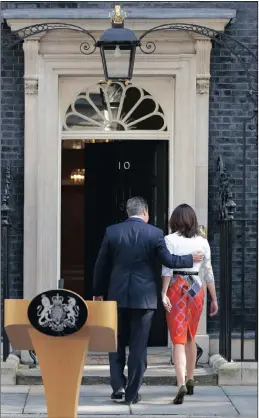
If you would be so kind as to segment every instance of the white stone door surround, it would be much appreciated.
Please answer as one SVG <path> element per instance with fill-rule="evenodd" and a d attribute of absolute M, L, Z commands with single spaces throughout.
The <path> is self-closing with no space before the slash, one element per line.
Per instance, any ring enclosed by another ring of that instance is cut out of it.
<path fill-rule="evenodd" d="M 86 86 L 92 80 L 103 80 L 103 71 L 98 51 L 90 56 L 83 56 L 79 51 L 80 39 L 77 34 L 61 31 L 55 31 L 46 35 L 42 34 L 29 38 L 24 42 L 25 64 L 25 153 L 24 216 L 24 298 L 30 299 L 40 292 L 57 286 L 60 273 L 60 210 L 61 188 L 61 166 L 62 109 L 60 83 L 78 77 L 85 79 Z M 200 224 L 207 226 L 208 198 L 208 144 L 210 57 L 211 42 L 201 35 L 179 32 L 158 32 L 151 37 L 157 44 L 156 53 L 149 55 L 138 53 L 135 60 L 134 77 L 138 83 L 148 85 L 147 90 L 155 91 L 156 78 L 167 80 L 171 87 L 163 92 L 164 100 L 160 92 L 161 100 L 171 104 L 166 108 L 169 127 L 168 133 L 156 131 L 157 139 L 165 139 L 166 134 L 169 141 L 169 214 L 176 205 L 185 202 L 195 208 Z M 127 19 L 127 27 L 134 29 L 137 35 L 159 24 L 168 22 L 164 19 L 155 20 Z M 218 30 L 223 30 L 229 19 L 202 18 L 190 19 L 180 19 L 180 23 L 195 23 Z M 89 29 L 98 38 L 101 32 L 109 26 L 109 22 L 104 20 L 83 19 L 71 22 Z M 9 19 L 8 24 L 15 30 L 36 23 L 45 22 L 49 19 Z M 208 339 L 206 335 L 206 308 L 204 310 L 198 333 L 205 349 L 205 361 L 208 354 Z M 136 139 L 130 131 L 122 135 L 126 139 Z M 141 139 L 150 139 L 150 132 L 142 131 Z M 177 23 L 177 19 L 170 19 L 170 23 Z M 63 19 L 62 23 L 68 23 L 72 20 Z M 66 137 L 72 139 L 71 134 Z"/>

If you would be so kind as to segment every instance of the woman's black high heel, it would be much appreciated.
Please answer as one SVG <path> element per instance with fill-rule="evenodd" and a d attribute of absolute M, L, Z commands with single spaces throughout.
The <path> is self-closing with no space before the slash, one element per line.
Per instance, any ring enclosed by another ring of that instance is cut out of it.
<path fill-rule="evenodd" d="M 186 383 L 187 393 L 187 395 L 193 395 L 194 393 L 194 381 L 193 379 L 189 379 Z"/>
<path fill-rule="evenodd" d="M 186 385 L 182 385 L 179 390 L 174 400 L 173 399 L 173 404 L 182 404 L 184 399 L 184 397 L 187 393 L 187 390 Z"/>

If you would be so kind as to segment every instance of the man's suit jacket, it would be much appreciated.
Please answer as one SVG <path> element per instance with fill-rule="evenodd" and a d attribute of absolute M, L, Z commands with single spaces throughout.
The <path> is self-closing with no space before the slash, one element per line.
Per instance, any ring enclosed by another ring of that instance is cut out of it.
<path fill-rule="evenodd" d="M 166 246 L 162 230 L 144 222 L 141 218 L 127 218 L 125 222 L 111 226 L 107 228 L 95 266 L 94 272 L 93 289 L 94 296 L 103 296 L 108 286 L 108 300 L 112 300 L 117 301 L 118 307 L 122 308 L 143 309 L 157 309 L 157 293 L 155 267 L 155 262 L 157 257 L 163 265 L 172 268 L 188 268 L 193 266 L 193 260 L 192 255 L 180 256 L 171 255 Z"/>

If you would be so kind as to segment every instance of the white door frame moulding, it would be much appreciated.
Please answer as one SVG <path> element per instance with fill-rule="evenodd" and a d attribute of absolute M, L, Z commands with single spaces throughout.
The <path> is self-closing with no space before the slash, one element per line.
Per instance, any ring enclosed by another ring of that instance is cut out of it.
<path fill-rule="evenodd" d="M 61 130 L 62 122 L 59 116 L 59 92 L 58 85 L 60 76 L 64 73 L 74 75 L 80 73 L 79 66 L 86 77 L 88 72 L 83 61 L 79 62 L 73 61 L 66 69 L 67 62 L 53 61 L 43 62 L 39 76 L 39 85 L 38 152 L 37 159 L 38 163 L 37 184 L 37 253 L 36 264 L 37 278 L 33 285 L 31 281 L 25 281 L 25 297 L 31 297 L 38 293 L 51 288 L 56 288 L 60 273 L 60 207 L 61 185 Z M 170 134 L 169 157 L 170 164 L 169 173 L 169 214 L 173 207 L 185 201 L 195 208 L 195 137 L 194 133 L 196 128 L 195 114 L 196 100 L 196 76 L 195 55 L 190 55 L 184 59 L 165 61 L 160 62 L 160 75 L 169 76 L 175 79 L 175 114 L 171 116 L 174 121 L 174 135 Z M 142 75 L 144 71 L 146 76 L 156 76 L 158 72 L 148 65 L 144 68 L 137 64 L 134 72 L 136 77 Z M 186 161 L 186 166 L 188 170 L 184 168 L 182 161 Z M 31 164 L 28 160 L 25 164 Z"/>

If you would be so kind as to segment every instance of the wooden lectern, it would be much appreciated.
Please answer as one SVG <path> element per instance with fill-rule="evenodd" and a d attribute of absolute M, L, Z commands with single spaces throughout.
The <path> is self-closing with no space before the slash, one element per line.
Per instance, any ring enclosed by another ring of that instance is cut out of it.
<path fill-rule="evenodd" d="M 61 336 L 50 336 L 40 332 L 32 326 L 28 318 L 27 312 L 30 301 L 26 300 L 14 300 L 10 299 L 5 301 L 5 329 L 13 349 L 26 350 L 35 350 L 38 359 L 44 385 L 47 408 L 49 418 L 73 418 L 77 417 L 77 411 L 80 388 L 85 360 L 88 351 L 113 352 L 117 350 L 117 307 L 116 302 L 85 302 L 88 310 L 88 317 L 86 322 L 81 329 L 71 335 Z"/>

